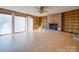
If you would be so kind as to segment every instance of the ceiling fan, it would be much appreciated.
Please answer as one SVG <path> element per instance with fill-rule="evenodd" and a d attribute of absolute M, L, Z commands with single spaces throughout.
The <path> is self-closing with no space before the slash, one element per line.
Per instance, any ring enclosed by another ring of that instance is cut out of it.
<path fill-rule="evenodd" d="M 41 6 L 36 8 L 37 12 L 39 12 L 41 14 L 48 12 L 47 8 L 48 10 L 48 7 L 46 6 Z"/>

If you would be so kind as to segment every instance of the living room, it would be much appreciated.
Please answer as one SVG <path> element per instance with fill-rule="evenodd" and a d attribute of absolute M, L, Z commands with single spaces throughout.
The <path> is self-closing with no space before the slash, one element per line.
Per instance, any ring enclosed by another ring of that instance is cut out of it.
<path fill-rule="evenodd" d="M 78 42 L 79 38 L 79 7 L 77 6 L 0 6 L 0 51 L 3 52 L 9 52 L 7 51 L 12 52 L 55 52 L 59 51 L 58 52 L 62 51 L 67 52 L 72 52 L 76 51 L 75 52 L 79 51 L 79 40 Z"/>

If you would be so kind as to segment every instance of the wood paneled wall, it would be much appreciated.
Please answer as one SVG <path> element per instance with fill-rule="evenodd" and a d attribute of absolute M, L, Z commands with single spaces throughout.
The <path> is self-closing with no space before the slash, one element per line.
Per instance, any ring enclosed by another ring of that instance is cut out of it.
<path fill-rule="evenodd" d="M 41 24 L 41 17 L 34 16 L 33 19 L 33 30 L 38 30 L 40 28 Z"/>
<path fill-rule="evenodd" d="M 63 31 L 75 33 L 73 32 L 79 32 L 79 9 L 77 10 L 75 10 L 63 13 L 63 17 L 62 15 L 63 19 L 63 21 L 62 26 L 63 24 L 62 29 Z"/>

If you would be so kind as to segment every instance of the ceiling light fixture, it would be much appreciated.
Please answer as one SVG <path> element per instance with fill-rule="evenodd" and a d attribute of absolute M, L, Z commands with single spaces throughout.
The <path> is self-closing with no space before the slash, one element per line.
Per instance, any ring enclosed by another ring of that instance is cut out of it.
<path fill-rule="evenodd" d="M 38 11 L 41 15 L 42 14 L 46 12 L 48 12 L 47 7 L 42 6 L 38 8 L 37 9 L 37 13 Z"/>

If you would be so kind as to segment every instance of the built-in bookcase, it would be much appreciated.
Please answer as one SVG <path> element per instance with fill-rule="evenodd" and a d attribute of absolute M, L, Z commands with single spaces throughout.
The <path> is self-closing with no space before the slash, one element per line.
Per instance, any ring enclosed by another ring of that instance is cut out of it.
<path fill-rule="evenodd" d="M 63 13 L 63 31 L 75 33 L 75 32 L 79 32 L 79 10 L 73 10 L 75 11 L 71 11 Z"/>

